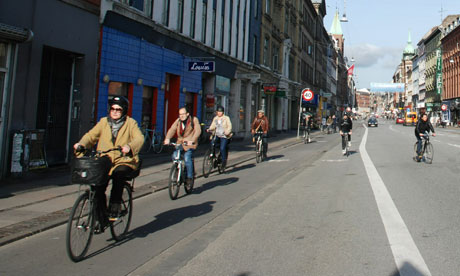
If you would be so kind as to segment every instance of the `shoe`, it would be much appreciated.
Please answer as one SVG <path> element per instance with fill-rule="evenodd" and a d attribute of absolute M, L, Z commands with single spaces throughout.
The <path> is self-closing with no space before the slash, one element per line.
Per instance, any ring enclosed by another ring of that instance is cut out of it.
<path fill-rule="evenodd" d="M 346 154 L 346 150 L 342 150 L 342 154 L 345 155 Z"/>
<path fill-rule="evenodd" d="M 348 142 L 348 147 L 351 147 L 351 142 Z"/>
<path fill-rule="evenodd" d="M 121 207 L 120 203 L 111 203 L 110 207 L 109 220 L 110 221 L 116 221 L 120 217 Z"/>
<path fill-rule="evenodd" d="M 192 178 L 187 178 L 186 181 L 186 185 L 189 185 L 187 186 L 193 185 L 194 179 Z"/>
<path fill-rule="evenodd" d="M 224 161 L 222 161 L 222 168 L 224 168 L 225 170 L 227 162 L 226 160 Z"/>
<path fill-rule="evenodd" d="M 101 234 L 104 233 L 105 229 L 105 226 L 104 225 L 100 225 L 102 224 L 98 221 L 96 221 L 94 233 L 97 235 L 97 234 Z"/>

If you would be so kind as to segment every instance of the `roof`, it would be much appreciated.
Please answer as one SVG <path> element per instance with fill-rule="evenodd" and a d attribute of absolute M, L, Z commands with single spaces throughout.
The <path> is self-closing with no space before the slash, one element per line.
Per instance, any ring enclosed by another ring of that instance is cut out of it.
<path fill-rule="evenodd" d="M 330 31 L 331 34 L 338 35 L 343 35 L 343 34 L 339 18 L 339 14 L 337 10 L 336 13 L 334 17 Z"/>
<path fill-rule="evenodd" d="M 412 44 L 411 36 L 410 32 L 409 32 L 407 44 L 403 52 L 403 55 L 415 55 L 415 49 Z"/>

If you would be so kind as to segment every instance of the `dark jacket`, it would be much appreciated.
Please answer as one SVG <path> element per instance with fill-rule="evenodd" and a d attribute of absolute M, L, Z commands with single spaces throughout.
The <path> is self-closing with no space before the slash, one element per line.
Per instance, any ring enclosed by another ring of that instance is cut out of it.
<path fill-rule="evenodd" d="M 352 120 L 348 117 L 347 120 L 341 119 L 340 118 L 339 124 L 339 128 L 343 133 L 347 133 L 351 131 L 349 130 L 352 130 L 352 126 L 353 126 Z"/>
<path fill-rule="evenodd" d="M 420 137 L 421 132 L 423 134 L 426 132 L 430 132 L 435 133 L 435 131 L 431 123 L 430 123 L 428 119 L 426 122 L 421 119 L 417 122 L 415 129 L 415 133 L 416 137 Z"/>
<path fill-rule="evenodd" d="M 254 120 L 252 124 L 251 130 L 252 134 L 253 134 L 258 131 L 263 131 L 264 134 L 268 134 L 267 133 L 269 129 L 269 124 L 268 120 L 266 116 L 264 116 L 261 118 L 256 117 Z"/>

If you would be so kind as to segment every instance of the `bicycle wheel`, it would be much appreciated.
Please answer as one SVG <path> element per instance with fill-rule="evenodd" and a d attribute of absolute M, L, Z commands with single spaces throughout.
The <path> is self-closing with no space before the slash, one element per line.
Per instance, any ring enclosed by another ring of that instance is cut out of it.
<path fill-rule="evenodd" d="M 307 140 L 308 142 L 307 138 L 308 140 L 307 133 L 308 132 L 304 131 L 304 135 L 303 136 L 304 140 L 304 144 L 307 144 Z"/>
<path fill-rule="evenodd" d="M 417 150 L 417 146 L 418 142 L 415 142 L 414 147 L 414 158 L 416 161 L 417 156 L 418 158 Z"/>
<path fill-rule="evenodd" d="M 208 177 L 213 167 L 213 159 L 211 156 L 211 149 L 208 149 L 205 154 L 204 156 L 203 163 L 203 175 L 206 179 Z"/>
<path fill-rule="evenodd" d="M 153 151 L 158 154 L 159 152 L 160 154 L 163 149 L 163 142 L 161 136 L 157 134 L 155 134 L 153 144 Z"/>
<path fill-rule="evenodd" d="M 169 194 L 170 198 L 173 200 L 177 199 L 178 196 L 180 183 L 180 179 L 178 179 L 179 174 L 179 170 L 178 165 L 174 164 L 173 165 L 170 171 L 169 182 L 168 186 Z"/>
<path fill-rule="evenodd" d="M 256 150 L 256 163 L 260 163 L 262 160 L 262 143 L 259 141 L 258 140 L 256 147 L 257 147 Z"/>
<path fill-rule="evenodd" d="M 66 245 L 67 253 L 70 259 L 75 262 L 81 261 L 84 257 L 88 250 L 92 239 L 95 220 L 95 213 L 93 210 L 93 205 L 89 199 L 89 192 L 87 191 L 79 196 L 75 202 L 70 214 L 70 216 L 67 224 L 66 239 Z"/>
<path fill-rule="evenodd" d="M 123 187 L 122 200 L 120 204 L 121 209 L 120 211 L 120 215 L 117 220 L 110 223 L 110 228 L 112 236 L 114 240 L 119 241 L 123 239 L 127 232 L 128 232 L 132 216 L 133 201 L 132 196 L 132 191 L 130 185 L 126 184 Z"/>
<path fill-rule="evenodd" d="M 144 143 L 142 147 L 140 152 L 144 154 L 149 152 L 152 146 L 152 141 L 150 136 L 147 132 L 145 135 Z"/>
<path fill-rule="evenodd" d="M 434 150 L 432 144 L 430 142 L 426 142 L 426 146 L 424 154 L 425 160 L 426 163 L 431 164 L 432 164 L 434 154 Z"/>

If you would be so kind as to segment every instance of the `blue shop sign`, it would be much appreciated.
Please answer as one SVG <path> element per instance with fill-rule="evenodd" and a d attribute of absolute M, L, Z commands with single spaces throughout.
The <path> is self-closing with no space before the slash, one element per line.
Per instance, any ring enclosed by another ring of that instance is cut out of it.
<path fill-rule="evenodd" d="M 196 62 L 189 62 L 188 65 L 188 69 L 189 71 L 204 72 L 214 72 L 214 67 L 215 69 L 214 62 L 215 61 L 211 61 L 205 62 L 198 61 Z"/>

